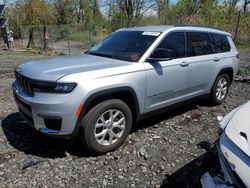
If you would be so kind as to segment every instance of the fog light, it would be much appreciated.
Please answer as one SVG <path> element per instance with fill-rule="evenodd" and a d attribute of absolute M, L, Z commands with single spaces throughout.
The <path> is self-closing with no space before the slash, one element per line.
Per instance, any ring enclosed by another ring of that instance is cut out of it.
<path fill-rule="evenodd" d="M 53 130 L 59 131 L 61 130 L 62 118 L 58 117 L 59 118 L 46 118 L 48 117 L 44 118 L 44 121 L 46 128 Z"/>

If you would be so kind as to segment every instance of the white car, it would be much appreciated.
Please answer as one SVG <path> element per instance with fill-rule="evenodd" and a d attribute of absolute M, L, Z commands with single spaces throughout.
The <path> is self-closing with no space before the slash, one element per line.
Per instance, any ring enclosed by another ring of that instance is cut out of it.
<path fill-rule="evenodd" d="M 219 118 L 219 126 L 221 130 L 220 138 L 217 143 L 217 147 L 221 170 L 219 174 L 213 177 L 209 173 L 205 173 L 201 178 L 201 181 L 203 188 L 224 187 L 250 187 L 250 100 L 248 102 L 240 106 L 232 111 L 223 118 Z"/>
<path fill-rule="evenodd" d="M 202 98 L 208 99 L 215 105 L 221 104 L 225 100 L 233 80 L 237 72 L 239 61 L 239 55 L 234 43 L 230 34 L 218 29 L 194 26 L 147 26 L 143 27 L 126 28 L 116 31 L 82 55 L 65 57 L 59 57 L 43 60 L 29 62 L 19 65 L 15 70 L 16 80 L 13 84 L 13 93 L 19 110 L 29 125 L 44 134 L 61 138 L 73 138 L 79 135 L 83 144 L 92 152 L 102 154 L 116 149 L 122 145 L 130 132 L 134 122 L 150 116 L 179 106 L 185 103 Z"/>

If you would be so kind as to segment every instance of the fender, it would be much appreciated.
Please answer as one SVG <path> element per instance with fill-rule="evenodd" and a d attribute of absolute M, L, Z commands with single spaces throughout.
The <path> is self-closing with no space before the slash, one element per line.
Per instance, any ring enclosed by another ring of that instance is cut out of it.
<path fill-rule="evenodd" d="M 132 95 L 133 101 L 132 101 L 135 107 L 135 120 L 141 119 L 140 118 L 140 108 L 137 96 L 133 88 L 126 86 L 122 86 L 124 87 L 119 87 L 102 90 L 92 94 L 85 100 L 83 109 L 81 111 L 76 123 L 75 128 L 71 136 L 72 137 L 78 136 L 76 135 L 78 134 L 81 124 L 81 122 L 84 116 L 90 109 L 91 105 L 90 107 L 92 101 L 102 96 L 107 96 L 107 97 L 113 94 L 121 93 L 124 92 L 128 92 Z"/>
<path fill-rule="evenodd" d="M 230 81 L 230 86 L 232 84 L 234 77 L 234 72 L 232 67 L 224 67 L 226 68 L 222 68 L 218 73 L 217 76 L 216 76 L 212 86 L 210 90 L 210 92 L 212 92 L 214 85 L 218 76 L 226 72 L 232 72 L 232 75 L 229 75 Z"/>
<path fill-rule="evenodd" d="M 225 67 L 227 68 L 222 68 L 217 75 L 216 79 L 219 75 L 220 75 L 225 72 L 232 72 L 232 75 L 229 75 L 230 81 L 230 83 L 232 83 L 234 78 L 234 71 L 232 67 Z"/>

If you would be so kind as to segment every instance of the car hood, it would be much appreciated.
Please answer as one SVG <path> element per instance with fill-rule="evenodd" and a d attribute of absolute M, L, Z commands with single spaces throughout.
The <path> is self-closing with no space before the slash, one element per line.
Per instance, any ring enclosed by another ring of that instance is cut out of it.
<path fill-rule="evenodd" d="M 75 73 L 92 71 L 117 67 L 124 66 L 131 64 L 130 62 L 122 61 L 114 59 L 85 54 L 83 55 L 62 57 L 58 57 L 49 59 L 39 60 L 29 62 L 19 65 L 16 69 L 16 71 L 25 76 L 34 79 L 38 80 L 55 81 L 64 76 Z"/>
<path fill-rule="evenodd" d="M 250 111 L 250 101 L 249 101 L 241 107 L 233 116 L 227 125 L 225 129 L 226 134 L 239 148 L 249 156 L 250 156 Z"/>

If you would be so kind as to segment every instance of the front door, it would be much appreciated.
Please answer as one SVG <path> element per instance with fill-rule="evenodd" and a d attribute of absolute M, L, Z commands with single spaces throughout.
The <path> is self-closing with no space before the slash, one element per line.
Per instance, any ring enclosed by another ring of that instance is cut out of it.
<path fill-rule="evenodd" d="M 166 36 L 155 50 L 164 48 L 175 53 L 169 60 L 163 61 L 145 62 L 146 78 L 146 93 L 145 108 L 145 112 L 147 112 L 161 108 L 189 98 L 190 89 L 189 91 L 190 78 L 192 70 L 190 63 L 186 57 L 186 47 L 185 32 L 172 32 Z"/>

